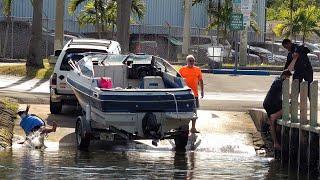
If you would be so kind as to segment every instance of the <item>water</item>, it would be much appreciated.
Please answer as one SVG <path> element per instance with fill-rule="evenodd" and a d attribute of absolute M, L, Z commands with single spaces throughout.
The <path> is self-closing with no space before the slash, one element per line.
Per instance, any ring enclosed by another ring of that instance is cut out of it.
<path fill-rule="evenodd" d="M 253 147 L 247 144 L 248 139 L 246 134 L 237 133 L 235 134 L 212 134 L 192 136 L 189 143 L 187 152 L 176 152 L 172 150 L 172 141 L 161 141 L 158 147 L 150 146 L 151 141 L 144 141 L 126 144 L 116 144 L 96 143 L 92 145 L 88 151 L 79 151 L 74 146 L 64 147 L 59 147 L 58 143 L 45 143 L 49 147 L 44 150 L 35 150 L 23 147 L 15 146 L 10 150 L 0 152 L 0 177 L 7 179 L 92 179 L 100 178 L 109 179 L 287 179 L 287 175 L 279 170 L 279 162 L 275 161 L 271 158 L 261 157 L 255 155 Z"/>

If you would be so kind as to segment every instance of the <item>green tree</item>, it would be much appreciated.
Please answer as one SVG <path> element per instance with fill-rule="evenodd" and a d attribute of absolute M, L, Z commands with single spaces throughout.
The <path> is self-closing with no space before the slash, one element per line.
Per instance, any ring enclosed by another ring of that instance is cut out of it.
<path fill-rule="evenodd" d="M 101 30 L 105 32 L 105 28 L 112 28 L 113 31 L 116 23 L 117 15 L 117 1 L 115 0 L 107 0 L 109 1 L 101 0 L 71 0 L 68 6 L 68 10 L 69 14 L 75 14 L 76 9 L 80 6 L 79 5 L 85 2 L 83 9 L 81 10 L 79 14 L 76 14 L 77 17 L 81 26 L 83 26 L 87 24 L 93 24 L 95 25 L 99 35 Z M 130 9 L 132 14 L 139 19 L 142 19 L 145 13 L 145 5 L 142 0 L 132 0 L 132 4 L 131 8 L 129 8 L 129 12 L 130 14 Z"/>
<path fill-rule="evenodd" d="M 210 24 L 208 25 L 208 29 L 218 28 L 217 30 L 222 32 L 223 38 L 225 41 L 228 37 L 228 29 L 231 19 L 231 15 L 233 11 L 233 7 L 232 0 L 226 0 L 222 3 L 222 7 L 216 0 L 193 0 L 193 5 L 200 3 L 206 3 L 207 5 L 207 12 L 210 20 Z M 260 30 L 258 24 L 255 20 L 254 18 L 256 15 L 255 13 L 251 13 L 250 23 L 250 27 L 256 32 L 260 32 Z M 222 27 L 222 29 L 219 28 Z"/>
<path fill-rule="evenodd" d="M 296 38 L 297 35 L 302 35 L 302 41 L 304 42 L 307 37 L 314 33 L 315 34 L 320 37 L 319 17 L 320 9 L 314 5 L 306 5 L 305 7 L 301 7 L 294 11 L 293 10 L 292 17 L 292 21 L 290 17 L 291 15 L 287 13 L 289 11 L 287 10 L 281 10 L 280 15 L 284 17 L 285 20 L 278 24 L 277 24 L 273 30 L 277 36 L 281 36 L 288 37 L 292 36 Z M 287 15 L 287 19 L 285 18 Z"/>

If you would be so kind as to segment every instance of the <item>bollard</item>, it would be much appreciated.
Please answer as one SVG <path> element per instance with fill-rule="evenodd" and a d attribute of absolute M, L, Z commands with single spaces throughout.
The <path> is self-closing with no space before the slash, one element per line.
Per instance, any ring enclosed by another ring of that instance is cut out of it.
<path fill-rule="evenodd" d="M 282 166 L 286 167 L 289 161 L 289 139 L 290 129 L 287 124 L 288 124 L 289 120 L 289 80 L 287 79 L 283 82 L 282 86 L 282 90 L 283 98 L 282 107 L 283 113 L 282 118 L 283 120 L 281 134 L 281 162 Z"/>
<path fill-rule="evenodd" d="M 308 157 L 309 151 L 308 153 L 309 148 L 308 144 L 309 138 L 308 126 L 307 113 L 308 90 L 308 82 L 304 81 L 300 83 L 300 125 L 299 140 L 298 169 L 299 175 L 304 175 L 308 173 Z"/>
<path fill-rule="evenodd" d="M 308 157 L 309 171 L 308 170 L 309 179 L 316 179 L 319 175 L 319 134 L 320 130 L 318 126 L 317 120 L 318 106 L 318 81 L 315 81 L 310 84 L 310 123 L 311 129 L 309 135 L 309 153 Z"/>

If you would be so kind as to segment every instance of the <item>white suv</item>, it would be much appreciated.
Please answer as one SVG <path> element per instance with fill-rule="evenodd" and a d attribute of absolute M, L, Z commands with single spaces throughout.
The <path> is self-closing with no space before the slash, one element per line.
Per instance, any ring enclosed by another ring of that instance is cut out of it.
<path fill-rule="evenodd" d="M 114 54 L 121 54 L 121 48 L 119 43 L 115 41 L 108 40 L 94 39 L 72 39 L 66 44 L 62 50 L 58 50 L 55 52 L 55 56 L 58 56 L 54 69 L 53 73 L 50 79 L 50 111 L 52 114 L 56 114 L 60 113 L 62 109 L 62 105 L 66 104 L 71 105 L 76 105 L 77 101 L 71 89 L 67 86 L 66 81 L 67 75 L 71 68 L 68 62 L 72 55 L 72 60 L 79 60 L 84 56 L 80 55 L 73 55 L 73 54 L 89 52 L 98 52 Z"/>

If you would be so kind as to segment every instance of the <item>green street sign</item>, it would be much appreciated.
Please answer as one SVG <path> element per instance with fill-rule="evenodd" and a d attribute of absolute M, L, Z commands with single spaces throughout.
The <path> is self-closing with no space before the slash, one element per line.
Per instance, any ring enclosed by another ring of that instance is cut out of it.
<path fill-rule="evenodd" d="M 233 0 L 233 4 L 241 4 L 241 0 Z"/>
<path fill-rule="evenodd" d="M 243 14 L 241 13 L 235 13 L 231 14 L 231 19 L 229 27 L 231 31 L 239 31 L 244 29 L 243 24 Z"/>

